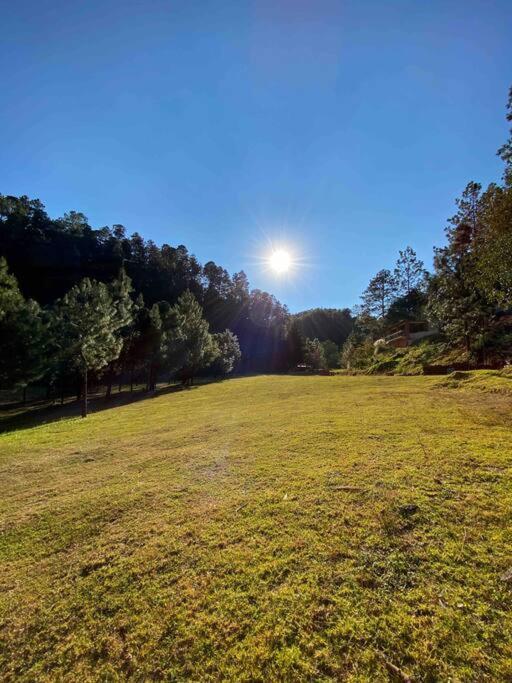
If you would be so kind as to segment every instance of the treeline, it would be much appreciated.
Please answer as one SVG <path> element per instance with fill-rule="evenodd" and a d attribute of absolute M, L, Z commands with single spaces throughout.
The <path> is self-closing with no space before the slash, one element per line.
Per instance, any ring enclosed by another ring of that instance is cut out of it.
<path fill-rule="evenodd" d="M 212 332 L 220 332 L 228 328 L 238 337 L 242 353 L 242 359 L 239 370 L 243 372 L 274 372 L 286 366 L 286 328 L 289 316 L 286 308 L 270 294 L 256 289 L 250 291 L 247 277 L 242 270 L 231 277 L 225 269 L 211 261 L 202 266 L 185 246 L 158 245 L 136 233 L 128 237 L 122 225 L 92 229 L 83 213 L 72 211 L 57 219 L 50 218 L 40 200 L 0 195 L 0 255 L 6 258 L 10 271 L 16 276 L 21 291 L 26 298 L 36 301 L 43 307 L 52 304 L 85 278 L 105 283 L 113 282 L 122 268 L 131 280 L 134 296 L 142 295 L 146 308 L 165 301 L 173 305 L 184 292 L 190 291 L 199 303 Z"/>
<path fill-rule="evenodd" d="M 512 361 L 512 129 L 509 139 L 497 152 L 505 164 L 502 182 L 490 184 L 485 190 L 476 182 L 469 182 L 461 196 L 456 200 L 457 212 L 449 221 L 446 229 L 447 245 L 434 249 L 434 270 L 427 274 L 422 263 L 410 247 L 401 253 L 394 270 L 385 269 L 376 274 L 362 295 L 362 305 L 358 308 L 353 329 L 342 350 L 342 364 L 348 367 L 361 368 L 367 367 L 379 346 L 376 342 L 387 334 L 397 322 L 405 320 L 426 321 L 439 331 L 440 337 L 450 348 L 460 348 L 467 359 L 475 363 Z M 512 91 L 511 87 L 507 108 L 507 120 L 512 122 Z"/>
<path fill-rule="evenodd" d="M 168 302 L 155 303 L 150 307 L 145 306 L 142 295 L 133 299 L 131 282 L 124 270 L 109 284 L 85 278 L 71 288 L 65 295 L 43 309 L 33 300 L 24 298 L 13 275 L 9 273 L 6 260 L 2 257 L 0 261 L 0 337 L 2 341 L 2 353 L 0 357 L 0 386 L 9 388 L 20 386 L 25 388 L 33 382 L 44 381 L 49 389 L 59 389 L 62 400 L 72 381 L 82 402 L 82 417 L 87 415 L 88 382 L 91 374 L 97 378 L 100 373 L 107 386 L 107 397 L 111 393 L 113 378 L 128 372 L 132 390 L 134 381 L 144 376 L 147 391 L 154 391 L 158 377 L 165 373 L 169 378 L 178 377 L 184 382 L 191 383 L 195 375 L 207 367 L 216 375 L 229 374 L 240 359 L 240 348 L 236 336 L 228 330 L 212 334 L 194 295 L 187 289 L 172 307 Z"/>

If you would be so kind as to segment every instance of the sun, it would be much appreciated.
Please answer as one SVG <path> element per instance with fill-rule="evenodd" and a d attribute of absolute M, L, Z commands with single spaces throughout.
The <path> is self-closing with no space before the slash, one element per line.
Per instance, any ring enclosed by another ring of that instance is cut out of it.
<path fill-rule="evenodd" d="M 286 272 L 290 269 L 291 263 L 291 259 L 289 254 L 286 250 L 278 249 L 272 252 L 270 256 L 269 261 L 270 266 L 275 273 L 281 274 Z"/>

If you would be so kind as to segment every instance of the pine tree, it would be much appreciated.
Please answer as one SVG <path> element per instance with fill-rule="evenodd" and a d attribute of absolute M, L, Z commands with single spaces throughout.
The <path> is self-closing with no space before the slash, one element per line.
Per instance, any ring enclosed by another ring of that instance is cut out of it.
<path fill-rule="evenodd" d="M 400 250 L 399 255 L 394 272 L 394 276 L 397 288 L 397 293 L 402 296 L 408 297 L 413 290 L 420 288 L 425 278 L 425 272 L 424 263 L 417 256 L 415 251 L 408 245 L 404 251 Z"/>
<path fill-rule="evenodd" d="M 392 273 L 387 269 L 383 269 L 376 274 L 371 280 L 368 286 L 361 297 L 363 302 L 363 309 L 370 314 L 376 314 L 383 318 L 385 316 L 387 309 L 394 299 L 397 291 L 397 284 L 396 279 Z"/>
<path fill-rule="evenodd" d="M 185 358 L 185 340 L 182 327 L 183 319 L 175 307 L 171 307 L 168 302 L 161 302 L 159 305 L 160 309 L 161 325 L 160 356 L 160 365 L 170 378 L 183 363 Z"/>
<path fill-rule="evenodd" d="M 120 331 L 130 322 L 130 314 L 126 303 L 114 298 L 110 286 L 86 278 L 76 285 L 55 305 L 52 318 L 52 329 L 60 357 L 80 373 L 82 385 L 81 395 L 82 401 L 82 418 L 87 416 L 88 373 L 92 370 L 100 370 L 113 360 L 119 357 L 123 343 Z"/>
<path fill-rule="evenodd" d="M 201 307 L 192 293 L 187 290 L 178 300 L 174 308 L 179 322 L 180 335 L 179 344 L 181 351 L 180 373 L 183 380 L 192 383 L 194 377 L 198 370 L 209 366 L 218 355 L 219 351 L 214 339 L 209 330 L 209 324 L 203 317 Z"/>
<path fill-rule="evenodd" d="M 288 327 L 286 338 L 286 350 L 288 365 L 289 368 L 295 368 L 296 366 L 304 361 L 305 341 L 306 341 L 301 329 L 301 324 L 299 320 L 294 317 Z"/>
<path fill-rule="evenodd" d="M 508 140 L 499 148 L 498 153 L 506 165 L 504 176 L 505 184 L 511 187 L 512 183 L 512 128 L 511 128 Z M 507 121 L 512 122 L 512 87 L 510 87 L 507 105 L 507 116 L 506 114 Z"/>
<path fill-rule="evenodd" d="M 136 306 L 132 300 L 131 296 L 132 288 L 131 281 L 122 267 L 118 276 L 109 286 L 109 289 L 112 297 L 113 303 L 116 308 L 119 319 L 125 321 L 125 325 L 120 328 L 118 332 L 122 339 L 122 348 L 118 358 L 110 362 L 107 371 L 107 384 L 106 397 L 110 397 L 113 378 L 115 371 L 122 373 L 124 358 L 123 352 L 128 346 L 130 337 L 133 332 L 134 314 L 136 313 Z M 138 298 L 139 304 L 143 306 L 143 300 Z"/>
<path fill-rule="evenodd" d="M 21 387 L 25 390 L 28 385 L 42 376 L 48 367 L 46 350 L 47 340 L 47 331 L 42 319 L 41 311 L 37 303 L 31 300 L 25 300 L 20 291 L 15 277 L 9 273 L 5 258 L 0 258 L 0 344 L 2 351 L 0 355 L 0 386 L 6 389 Z"/>

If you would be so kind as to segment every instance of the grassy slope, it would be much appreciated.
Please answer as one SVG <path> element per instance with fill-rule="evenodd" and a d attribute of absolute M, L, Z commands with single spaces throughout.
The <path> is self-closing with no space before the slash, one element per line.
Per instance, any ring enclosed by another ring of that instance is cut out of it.
<path fill-rule="evenodd" d="M 451 373 L 440 381 L 439 385 L 447 388 L 468 390 L 472 391 L 476 390 L 494 393 L 500 393 L 507 394 L 512 396 L 512 372 L 509 368 L 502 370 L 482 370 L 462 372 L 458 371 Z"/>
<path fill-rule="evenodd" d="M 512 676 L 512 584 L 499 578 L 511 565 L 512 453 L 510 397 L 434 388 L 438 378 L 386 377 L 257 377 L 204 386 L 92 415 L 85 421 L 74 419 L 0 435 L 0 680 L 185 680 L 278 681 L 327 680 L 376 681 L 393 677 L 393 665 L 420 680 L 510 680 Z"/>

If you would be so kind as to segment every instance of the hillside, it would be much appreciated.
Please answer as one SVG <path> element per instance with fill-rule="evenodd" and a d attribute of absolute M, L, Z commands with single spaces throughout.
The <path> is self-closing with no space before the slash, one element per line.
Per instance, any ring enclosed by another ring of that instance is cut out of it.
<path fill-rule="evenodd" d="M 508 680 L 512 678 L 511 556 L 510 513 L 512 502 L 512 399 L 505 395 L 438 388 L 439 377 L 331 377 L 259 376 L 201 386 L 94 413 L 87 420 L 67 419 L 0 435 L 0 562 L 0 679 L 7 681 L 104 680 L 315 681 L 436 680 Z"/>

